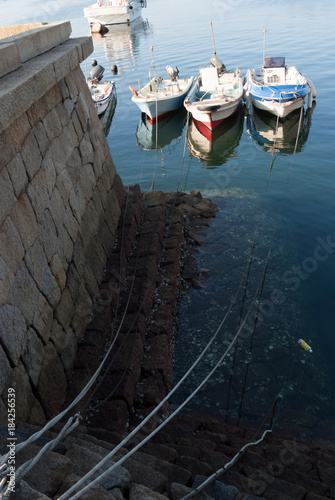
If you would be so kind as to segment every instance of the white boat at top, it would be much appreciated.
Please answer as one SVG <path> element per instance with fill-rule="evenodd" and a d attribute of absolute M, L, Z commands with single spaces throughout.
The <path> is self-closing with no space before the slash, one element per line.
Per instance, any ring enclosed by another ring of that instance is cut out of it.
<path fill-rule="evenodd" d="M 308 97 L 308 107 L 312 107 L 312 101 L 316 96 L 315 88 L 311 80 L 301 74 L 295 66 L 287 68 L 284 57 L 266 57 L 261 71 L 257 73 L 254 69 L 249 69 L 245 77 L 244 94 L 244 99 L 248 102 L 249 97 L 256 108 L 266 111 L 280 118 L 284 118 L 297 109 L 301 108 L 304 104 L 305 98 Z"/>
<path fill-rule="evenodd" d="M 193 83 L 194 77 L 187 78 L 183 79 L 179 78 L 179 71 L 177 67 L 175 71 L 172 67 L 167 66 L 165 71 L 170 75 L 170 79 L 164 79 L 160 77 L 151 78 L 149 82 L 137 92 L 133 86 L 129 87 L 133 94 L 131 99 L 148 118 L 150 123 L 163 118 L 172 112 L 180 108 L 183 104 L 184 100 L 191 88 Z"/>
<path fill-rule="evenodd" d="M 236 112 L 242 99 L 243 93 L 243 85 L 241 72 L 237 67 L 235 72 L 226 72 L 225 67 L 221 61 L 215 55 L 210 59 L 211 67 L 205 67 L 201 69 L 194 86 L 184 102 L 185 107 L 193 117 L 193 119 L 205 125 L 208 129 L 213 130 L 222 122 Z"/>
<path fill-rule="evenodd" d="M 103 25 L 108 25 L 130 23 L 141 16 L 142 9 L 146 7 L 146 0 L 96 0 L 98 1 L 94 4 L 84 8 L 84 15 L 92 25 L 94 23 L 99 23 Z"/>

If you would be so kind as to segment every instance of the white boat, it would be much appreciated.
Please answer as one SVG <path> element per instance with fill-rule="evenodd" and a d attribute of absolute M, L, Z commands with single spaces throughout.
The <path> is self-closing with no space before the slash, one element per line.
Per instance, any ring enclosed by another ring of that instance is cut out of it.
<path fill-rule="evenodd" d="M 214 56 L 211 60 L 212 67 L 206 67 L 201 69 L 194 86 L 192 90 L 184 101 L 184 105 L 187 111 L 192 115 L 193 119 L 203 124 L 211 131 L 226 119 L 236 112 L 242 99 L 243 93 L 243 87 L 241 71 L 237 68 L 235 72 L 226 72 L 223 64 Z"/>
<path fill-rule="evenodd" d="M 107 25 L 130 23 L 141 16 L 142 9 L 146 7 L 146 0 L 96 0 L 98 1 L 94 4 L 84 8 L 84 16 L 89 20 L 90 24 L 99 23 L 106 26 Z"/>
<path fill-rule="evenodd" d="M 106 110 L 112 100 L 116 98 L 116 90 L 115 85 L 113 81 L 106 81 L 97 83 L 88 82 L 88 84 L 95 107 L 99 116 L 103 114 Z"/>
<path fill-rule="evenodd" d="M 99 116 L 101 116 L 107 109 L 109 105 L 112 100 L 116 100 L 116 89 L 115 85 L 113 81 L 101 81 L 104 72 L 104 68 L 102 66 L 98 65 L 96 60 L 93 60 L 92 63 L 93 68 L 90 73 L 87 83 L 96 109 Z"/>
<path fill-rule="evenodd" d="M 178 77 L 179 71 L 167 66 L 165 71 L 170 75 L 170 79 L 163 79 L 160 77 L 151 78 L 149 82 L 137 92 L 133 86 L 129 87 L 133 94 L 131 99 L 148 118 L 149 122 L 152 123 L 157 120 L 164 118 L 169 114 L 178 109 L 182 106 L 184 100 L 191 88 L 193 83 L 194 77 L 182 79 Z"/>
<path fill-rule="evenodd" d="M 284 57 L 266 57 L 261 71 L 257 72 L 253 69 L 249 69 L 246 74 L 244 89 L 244 98 L 246 102 L 251 98 L 252 105 L 261 110 L 266 111 L 280 118 L 284 118 L 294 111 L 301 108 L 304 104 L 305 98 L 308 97 L 308 107 L 311 108 L 313 99 L 316 97 L 316 90 L 311 80 L 301 74 L 296 67 L 286 67 Z"/>

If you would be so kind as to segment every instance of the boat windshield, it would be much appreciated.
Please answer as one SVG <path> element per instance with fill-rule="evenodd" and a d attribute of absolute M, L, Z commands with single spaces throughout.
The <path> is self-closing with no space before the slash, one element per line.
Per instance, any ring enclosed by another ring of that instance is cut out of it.
<path fill-rule="evenodd" d="M 285 57 L 266 57 L 264 61 L 264 68 L 272 68 L 285 67 Z"/>

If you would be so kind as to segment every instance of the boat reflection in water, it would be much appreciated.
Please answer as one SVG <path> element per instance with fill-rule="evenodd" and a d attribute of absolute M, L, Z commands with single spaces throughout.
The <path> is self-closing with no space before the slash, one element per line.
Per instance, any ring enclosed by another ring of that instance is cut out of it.
<path fill-rule="evenodd" d="M 235 151 L 239 143 L 243 130 L 243 121 L 244 117 L 243 108 L 240 106 L 237 111 L 218 126 L 218 127 L 211 131 L 193 119 L 190 119 L 187 131 L 187 138 L 188 146 L 192 155 L 197 157 L 203 164 L 205 168 L 213 168 L 224 164 L 229 157 L 235 156 Z"/>
<path fill-rule="evenodd" d="M 247 115 L 247 130 L 257 145 L 261 146 L 264 151 L 272 154 L 277 153 L 287 155 L 302 151 L 308 138 L 310 128 L 312 121 L 312 114 L 316 104 L 314 100 L 313 106 L 304 111 L 304 107 L 292 113 L 283 120 L 279 120 L 268 113 L 260 111 L 253 106 L 252 113 Z"/>
<path fill-rule="evenodd" d="M 94 50 L 102 55 L 102 50 L 104 53 L 104 57 L 116 65 L 122 73 L 127 67 L 135 67 L 135 53 L 139 46 L 141 40 L 149 34 L 151 29 L 149 23 L 141 18 L 134 20 L 131 24 L 123 24 L 108 26 L 108 32 L 104 34 L 96 33 L 92 34 L 94 41 Z"/>
<path fill-rule="evenodd" d="M 175 140 L 176 144 L 179 143 L 186 120 L 187 114 L 183 107 L 179 110 L 168 117 L 157 122 L 151 124 L 145 114 L 142 114 L 140 121 L 137 127 L 136 136 L 138 146 L 143 150 L 150 150 L 161 149 L 171 144 Z"/>

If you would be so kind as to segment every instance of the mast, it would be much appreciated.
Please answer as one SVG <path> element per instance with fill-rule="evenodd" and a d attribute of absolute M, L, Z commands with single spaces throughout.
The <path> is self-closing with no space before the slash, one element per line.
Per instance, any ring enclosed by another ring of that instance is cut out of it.
<path fill-rule="evenodd" d="M 264 35 L 263 46 L 263 62 L 262 67 L 264 67 L 265 57 L 265 53 L 266 39 L 266 35 L 267 29 L 264 29 L 263 31 Z"/>
<path fill-rule="evenodd" d="M 215 44 L 214 33 L 213 28 L 212 21 L 210 21 L 211 28 L 213 41 L 214 53 L 215 57 L 216 55 L 216 49 Z"/>

